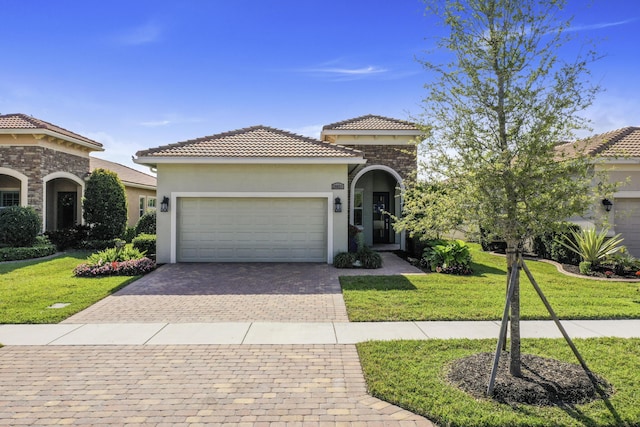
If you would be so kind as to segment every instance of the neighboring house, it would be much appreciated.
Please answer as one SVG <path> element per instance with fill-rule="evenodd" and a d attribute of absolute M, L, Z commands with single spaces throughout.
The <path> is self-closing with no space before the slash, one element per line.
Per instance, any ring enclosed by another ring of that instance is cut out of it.
<path fill-rule="evenodd" d="M 403 181 L 416 170 L 416 147 L 409 142 L 420 136 L 420 131 L 411 123 L 378 116 L 364 116 L 326 126 L 322 133 L 322 141 L 263 126 L 256 126 L 159 147 L 137 152 L 134 162 L 157 168 L 159 204 L 166 197 L 168 204 L 167 212 L 159 212 L 157 219 L 157 260 L 164 263 L 185 262 L 333 262 L 334 254 L 348 250 L 348 225 L 350 221 L 361 226 L 368 244 L 376 243 L 404 245 L 404 237 L 392 231 L 386 212 L 400 213 L 401 202 L 397 197 Z"/>
<path fill-rule="evenodd" d="M 127 199 L 128 207 L 127 218 L 128 216 L 128 226 L 134 227 L 142 215 L 149 210 L 155 210 L 157 202 L 156 199 L 156 178 L 152 176 L 123 165 L 94 157 L 90 157 L 90 171 L 93 172 L 96 168 L 105 169 L 116 173 L 124 185 Z"/>
<path fill-rule="evenodd" d="M 82 221 L 82 198 L 85 186 L 85 180 L 90 170 L 90 162 L 89 153 L 97 151 L 103 151 L 102 144 L 85 137 L 52 124 L 23 114 L 0 115 L 0 208 L 14 205 L 31 206 L 41 215 L 44 230 L 54 230 L 69 227 Z"/>
<path fill-rule="evenodd" d="M 612 226 L 610 234 L 620 233 L 624 239 L 623 243 L 634 257 L 640 257 L 640 127 L 627 127 L 605 133 L 574 143 L 563 144 L 557 148 L 569 155 L 577 149 L 585 150 L 586 155 L 599 156 L 601 161 L 595 164 L 597 169 L 606 171 L 610 182 L 617 182 L 622 183 L 611 200 L 602 200 L 594 209 L 595 215 L 601 218 L 605 215 Z"/>
<path fill-rule="evenodd" d="M 153 206 L 155 193 L 155 178 L 118 164 L 90 157 L 90 153 L 104 151 L 101 144 L 88 138 L 42 120 L 23 114 L 0 115 L 0 208 L 16 205 L 33 207 L 42 217 L 43 231 L 51 231 L 66 228 L 83 222 L 82 209 L 82 201 L 87 179 L 93 169 L 100 167 L 116 172 L 124 183 L 129 201 L 129 224 L 135 224 L 140 215 L 143 199 L 145 210 Z"/>

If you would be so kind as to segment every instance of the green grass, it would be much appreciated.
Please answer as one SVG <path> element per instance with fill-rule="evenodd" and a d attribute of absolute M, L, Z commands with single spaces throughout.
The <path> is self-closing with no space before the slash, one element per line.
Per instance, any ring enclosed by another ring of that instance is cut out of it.
<path fill-rule="evenodd" d="M 340 278 L 346 307 L 351 321 L 401 321 L 424 320 L 496 320 L 501 318 L 506 288 L 506 262 L 504 257 L 482 252 L 479 245 L 471 244 L 474 274 L 470 276 L 459 276 L 434 273 L 425 275 L 387 276 L 353 276 Z M 567 276 L 558 272 L 555 266 L 538 261 L 526 261 L 527 265 L 556 312 L 563 319 L 599 319 L 640 318 L 640 283 L 601 281 Z M 521 319 L 548 319 L 549 315 L 523 271 L 521 278 Z"/>
<path fill-rule="evenodd" d="M 63 254 L 53 258 L 23 262 L 9 262 L 0 264 L 0 324 L 19 323 L 56 323 L 80 311 L 139 278 L 120 276 L 93 278 L 78 278 L 73 276 L 73 269 L 85 260 L 87 253 L 76 252 Z M 55 303 L 70 303 L 66 307 L 58 309 L 46 308 Z"/>
<path fill-rule="evenodd" d="M 615 394 L 609 398 L 610 408 L 601 400 L 582 405 L 562 407 L 538 407 L 527 405 L 510 406 L 487 399 L 476 399 L 447 383 L 446 375 L 449 364 L 454 360 L 480 352 L 495 352 L 495 340 L 439 340 L 370 342 L 357 344 L 358 350 L 370 393 L 374 396 L 426 417 L 439 425 L 472 427 L 513 426 L 640 426 L 640 339 L 599 338 L 595 339 L 576 339 L 575 343 L 591 370 L 607 379 L 614 386 Z M 564 340 L 550 339 L 523 340 L 522 351 L 575 363 L 575 358 Z"/>

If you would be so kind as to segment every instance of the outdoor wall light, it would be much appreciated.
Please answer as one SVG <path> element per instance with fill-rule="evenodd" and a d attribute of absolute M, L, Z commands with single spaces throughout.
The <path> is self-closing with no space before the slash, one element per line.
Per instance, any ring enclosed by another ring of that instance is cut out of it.
<path fill-rule="evenodd" d="M 168 212 L 169 206 L 169 198 L 166 196 L 164 196 L 160 205 L 160 208 L 161 212 Z"/>
<path fill-rule="evenodd" d="M 607 212 L 610 212 L 612 208 L 613 204 L 609 199 L 606 198 L 602 200 L 602 204 Z"/>
<path fill-rule="evenodd" d="M 334 201 L 334 212 L 342 212 L 342 203 L 340 198 L 338 197 L 336 197 Z"/>

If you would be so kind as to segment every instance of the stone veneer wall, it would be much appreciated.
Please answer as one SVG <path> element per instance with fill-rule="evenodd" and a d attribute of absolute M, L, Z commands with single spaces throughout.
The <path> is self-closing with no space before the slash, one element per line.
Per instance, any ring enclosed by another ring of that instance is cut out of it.
<path fill-rule="evenodd" d="M 90 172 L 89 158 L 56 151 L 48 148 L 37 146 L 11 146 L 7 147 L 0 147 L 0 162 L 3 166 L 20 172 L 28 177 L 28 205 L 33 207 L 42 216 L 43 190 L 44 192 L 42 178 L 54 172 L 67 172 L 75 175 L 81 179 L 85 178 L 86 174 Z"/>
<path fill-rule="evenodd" d="M 349 179 L 349 189 L 353 178 L 362 168 L 374 165 L 382 165 L 390 167 L 398 173 L 405 180 L 417 171 L 417 146 L 412 144 L 406 145 L 349 145 L 349 147 L 363 152 L 367 163 L 359 167 L 350 174 Z"/>

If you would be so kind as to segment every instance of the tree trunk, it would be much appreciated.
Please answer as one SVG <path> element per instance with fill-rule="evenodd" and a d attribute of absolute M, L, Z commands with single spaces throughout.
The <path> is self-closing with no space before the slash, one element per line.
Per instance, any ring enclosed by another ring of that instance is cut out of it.
<path fill-rule="evenodd" d="M 510 334 L 511 338 L 510 347 L 510 374 L 516 377 L 522 377 L 521 367 L 520 316 L 520 299 L 519 290 L 520 268 L 518 261 L 520 256 L 519 245 L 508 244 L 507 251 L 507 258 L 508 274 L 510 275 L 513 269 L 516 268 L 514 288 L 510 303 Z"/>

